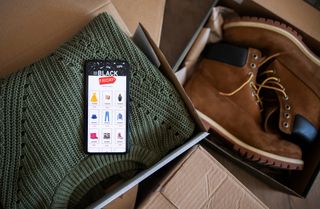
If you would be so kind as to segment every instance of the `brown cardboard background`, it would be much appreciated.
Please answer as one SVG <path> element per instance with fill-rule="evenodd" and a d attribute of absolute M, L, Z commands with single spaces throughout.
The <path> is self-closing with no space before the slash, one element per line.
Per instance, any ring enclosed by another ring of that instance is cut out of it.
<path fill-rule="evenodd" d="M 164 11 L 166 0 L 112 0 L 112 2 L 125 22 L 129 29 L 132 35 L 134 33 L 139 23 L 141 23 L 146 29 L 156 44 L 159 46 L 163 19 Z"/>
<path fill-rule="evenodd" d="M 163 26 L 160 43 L 160 48 L 167 59 L 171 67 L 176 71 L 181 63 L 183 58 L 191 46 L 192 42 L 199 31 L 199 27 L 204 24 L 203 20 L 204 21 L 210 10 L 212 6 L 216 4 L 219 0 L 185 0 L 181 1 L 175 0 L 167 0 L 165 10 L 163 22 Z"/>
<path fill-rule="evenodd" d="M 119 197 L 106 206 L 101 209 L 120 209 L 118 208 L 125 209 L 134 209 L 137 193 L 138 189 L 138 185 L 129 190 L 124 194 Z"/>
<path fill-rule="evenodd" d="M 128 29 L 112 4 L 110 0 L 54 0 L 56 1 L 44 0 L 41 1 L 35 0 L 24 1 L 14 0 L 8 1 L 0 1 L 0 73 L 0 78 L 12 72 L 16 71 L 42 57 L 44 57 L 70 38 L 90 21 L 94 17 L 99 13 L 103 11 L 108 11 L 120 25 L 123 30 L 129 33 Z"/>

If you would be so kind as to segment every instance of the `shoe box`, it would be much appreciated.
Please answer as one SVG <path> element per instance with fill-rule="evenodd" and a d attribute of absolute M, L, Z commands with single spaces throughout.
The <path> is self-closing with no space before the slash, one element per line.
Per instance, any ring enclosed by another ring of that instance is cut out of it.
<path fill-rule="evenodd" d="M 131 36 L 130 31 L 113 4 L 110 0 L 85 0 L 77 1 L 73 0 L 43 1 L 31 0 L 33 1 L 24 2 L 14 0 L 0 2 L 0 23 L 1 27 L 0 34 L 0 77 L 2 77 L 16 71 L 42 57 L 46 56 L 64 42 L 69 39 L 98 14 L 102 12 L 108 12 L 115 20 L 124 32 Z M 171 151 L 161 160 L 149 168 L 137 174 L 132 178 L 126 181 L 117 183 L 114 187 L 107 189 L 105 193 L 101 196 L 92 198 L 96 200 L 88 208 L 105 208 L 133 208 L 138 183 L 142 181 L 168 163 L 181 155 L 208 135 L 201 123 L 190 101 L 184 92 L 175 75 L 157 46 L 153 41 L 147 30 L 141 25 L 133 37 L 133 39 L 142 50 L 159 69 L 173 84 L 181 95 L 187 107 L 197 126 L 193 136 L 182 145 Z M 154 37 L 160 33 L 159 26 L 153 28 L 151 23 L 146 23 L 153 32 Z M 161 24 L 161 17 L 156 20 Z M 159 15 L 162 7 L 164 2 L 161 3 Z M 137 21 L 130 24 L 138 25 Z"/>
<path fill-rule="evenodd" d="M 320 12 L 305 2 L 296 0 L 292 1 L 287 0 L 279 1 L 247 0 L 221 0 L 212 11 L 211 15 L 205 17 L 206 22 L 199 25 L 200 29 L 195 32 L 190 42 L 185 49 L 187 50 L 188 54 L 178 58 L 178 64 L 174 64 L 175 73 L 182 85 L 196 72 L 194 66 L 198 59 L 200 54 L 208 40 L 215 42 L 221 40 L 222 35 L 221 30 L 221 25 L 223 22 L 223 17 L 218 14 L 232 15 L 234 12 L 241 16 L 248 16 L 268 18 L 285 23 L 296 30 L 302 37 L 304 42 L 314 53 L 319 55 L 320 43 L 320 28 L 317 26 L 320 19 Z M 293 171 L 277 169 L 261 165 L 247 160 L 242 157 L 226 144 L 224 139 L 216 133 L 212 132 L 206 141 L 204 146 L 211 146 L 219 153 L 224 155 L 226 159 L 230 159 L 235 163 L 259 178 L 266 183 L 281 191 L 301 197 L 306 197 L 312 185 L 320 170 L 320 155 L 318 151 L 320 148 L 320 138 L 319 134 L 312 148 L 306 153 L 304 153 L 304 169 L 301 171 Z"/>

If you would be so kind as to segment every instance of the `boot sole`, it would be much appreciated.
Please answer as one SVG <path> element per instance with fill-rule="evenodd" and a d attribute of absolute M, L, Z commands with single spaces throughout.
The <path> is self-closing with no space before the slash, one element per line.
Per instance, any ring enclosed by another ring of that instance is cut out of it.
<path fill-rule="evenodd" d="M 254 147 L 245 143 L 233 135 L 221 126 L 216 122 L 198 110 L 197 109 L 198 116 L 214 130 L 232 144 L 233 144 L 233 149 L 237 151 L 244 157 L 250 160 L 274 167 L 291 170 L 302 170 L 304 163 L 302 160 L 293 158 L 286 157 L 267 152 Z"/>
<path fill-rule="evenodd" d="M 247 17 L 242 17 L 240 18 L 236 18 L 226 22 L 223 27 L 225 29 L 236 27 L 245 27 L 258 28 L 268 30 L 279 34 L 285 37 L 297 46 L 302 53 L 314 63 L 319 66 L 320 66 L 320 59 L 310 51 L 306 45 L 302 42 L 302 37 L 298 35 L 299 34 L 290 27 L 277 21 L 275 21 L 268 19 L 263 18 Z"/>

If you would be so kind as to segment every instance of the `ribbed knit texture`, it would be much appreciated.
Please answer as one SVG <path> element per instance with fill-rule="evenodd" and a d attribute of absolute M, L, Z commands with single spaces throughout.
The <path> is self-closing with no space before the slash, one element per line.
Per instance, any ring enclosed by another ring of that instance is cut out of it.
<path fill-rule="evenodd" d="M 0 200 L 4 208 L 72 208 L 90 189 L 103 180 L 109 177 L 123 172 L 147 168 L 159 160 L 172 149 L 181 144 L 192 135 L 195 126 L 186 109 L 184 103 L 172 85 L 149 61 L 145 56 L 117 26 L 110 16 L 102 14 L 96 18 L 70 41 L 64 44 L 48 57 L 44 58 L 1 81 L 0 98 L 0 175 Z M 88 155 L 84 153 L 83 144 L 83 136 L 84 84 L 83 71 L 84 61 L 92 59 L 120 59 L 127 60 L 131 66 L 130 81 L 130 106 L 129 135 L 131 142 L 129 153 L 124 154 L 112 154 Z"/>

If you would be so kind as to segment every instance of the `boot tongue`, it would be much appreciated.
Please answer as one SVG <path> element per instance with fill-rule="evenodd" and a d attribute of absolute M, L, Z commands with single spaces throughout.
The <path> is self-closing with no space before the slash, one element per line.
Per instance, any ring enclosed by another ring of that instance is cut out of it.
<path fill-rule="evenodd" d="M 264 120 L 263 124 L 264 128 L 265 131 L 271 133 L 277 133 L 279 130 L 278 122 L 279 120 L 279 108 L 276 106 L 272 106 L 270 107 L 266 107 L 263 112 Z"/>
<path fill-rule="evenodd" d="M 274 90 L 267 88 L 262 88 L 260 93 L 259 95 L 262 99 L 263 105 L 263 109 L 262 113 L 263 117 L 263 126 L 266 132 L 274 133 L 279 134 L 279 132 L 283 132 L 280 125 L 281 123 L 281 106 L 282 108 L 281 100 L 279 97 L 278 93 Z M 258 73 L 257 83 L 261 84 L 267 79 L 275 76 L 274 72 L 276 68 L 275 64 L 276 60 L 272 59 L 262 65 Z M 270 84 L 266 82 L 266 85 L 270 86 Z"/>

